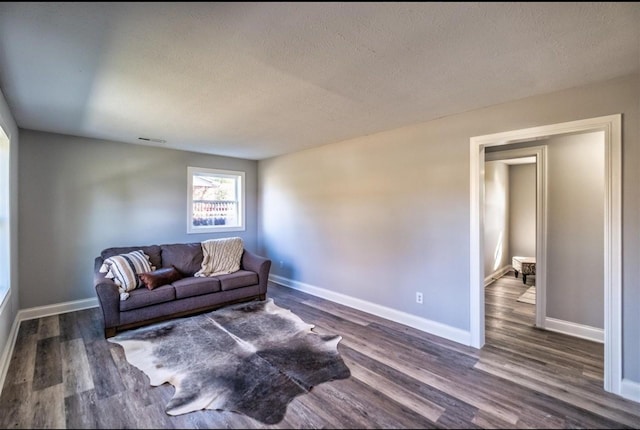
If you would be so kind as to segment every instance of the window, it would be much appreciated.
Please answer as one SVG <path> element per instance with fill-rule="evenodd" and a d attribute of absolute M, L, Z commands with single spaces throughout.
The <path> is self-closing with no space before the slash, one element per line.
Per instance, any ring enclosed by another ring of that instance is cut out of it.
<path fill-rule="evenodd" d="M 230 231 L 245 231 L 244 197 L 244 187 L 245 173 L 241 172 L 193 167 L 188 167 L 188 219 L 187 233 L 204 233 Z"/>

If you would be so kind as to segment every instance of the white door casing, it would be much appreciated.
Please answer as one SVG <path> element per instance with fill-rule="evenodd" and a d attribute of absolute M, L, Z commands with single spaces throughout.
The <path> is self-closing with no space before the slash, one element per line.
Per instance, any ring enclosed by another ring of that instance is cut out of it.
<path fill-rule="evenodd" d="M 470 143 L 470 322 L 471 347 L 481 348 L 485 343 L 484 287 L 483 247 L 484 213 L 484 174 L 485 148 L 541 139 L 559 135 L 600 131 L 604 131 L 605 160 L 604 245 L 604 390 L 621 395 L 622 367 L 622 344 L 621 229 L 621 114 L 607 116 L 472 137 Z M 544 226 L 541 232 L 537 232 L 537 239 L 545 240 L 546 219 L 544 212 L 540 219 Z M 536 324 L 544 328 L 544 321 L 537 321 L 545 315 L 540 312 L 537 304 L 536 315 Z M 546 266 L 546 252 L 536 254 Z M 546 242 L 539 242 L 536 249 L 545 248 Z M 539 295 L 537 302 L 546 302 L 545 298 Z"/>

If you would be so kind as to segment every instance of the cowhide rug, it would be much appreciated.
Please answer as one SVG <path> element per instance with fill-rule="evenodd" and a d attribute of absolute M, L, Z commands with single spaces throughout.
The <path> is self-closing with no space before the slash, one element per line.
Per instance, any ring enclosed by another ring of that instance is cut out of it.
<path fill-rule="evenodd" d="M 330 380 L 349 378 L 350 372 L 337 351 L 337 345 L 342 338 L 337 335 L 325 336 L 312 332 L 313 325 L 307 324 L 289 310 L 278 307 L 271 299 L 233 305 L 207 313 L 173 320 L 121 333 L 108 340 L 123 346 L 128 362 L 140 369 L 149 377 L 152 387 L 168 382 L 176 387 L 174 395 L 165 408 L 168 415 L 178 415 L 202 409 L 215 409 L 239 412 L 268 424 L 275 424 L 283 420 L 288 403 L 299 395 L 307 393 L 316 385 Z"/>

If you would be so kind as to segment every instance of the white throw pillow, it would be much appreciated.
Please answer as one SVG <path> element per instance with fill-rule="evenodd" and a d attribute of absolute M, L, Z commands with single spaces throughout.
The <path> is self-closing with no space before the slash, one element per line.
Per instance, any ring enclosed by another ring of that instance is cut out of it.
<path fill-rule="evenodd" d="M 232 273 L 240 270 L 241 263 L 241 259 L 244 249 L 243 240 L 239 237 L 230 237 L 232 238 L 211 239 L 201 242 L 203 253 L 203 261 L 200 270 L 193 275 L 196 277 L 208 277 Z"/>
<path fill-rule="evenodd" d="M 128 297 L 128 292 L 143 285 L 137 274 L 148 272 L 155 270 L 155 266 L 150 265 L 149 256 L 141 250 L 137 250 L 126 254 L 122 254 L 110 257 L 104 260 L 103 264 L 100 269 L 100 273 L 106 273 L 105 277 L 113 279 L 115 284 L 119 286 L 122 301 Z"/>

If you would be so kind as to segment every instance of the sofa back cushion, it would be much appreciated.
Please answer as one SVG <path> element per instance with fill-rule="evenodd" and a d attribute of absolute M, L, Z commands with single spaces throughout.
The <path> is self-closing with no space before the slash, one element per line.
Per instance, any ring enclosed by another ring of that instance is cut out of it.
<path fill-rule="evenodd" d="M 147 255 L 149 256 L 149 261 L 154 267 L 158 268 L 162 267 L 161 262 L 161 251 L 160 246 L 156 245 L 152 245 L 148 246 L 139 246 L 121 247 L 107 248 L 101 252 L 101 257 L 105 260 L 110 257 L 123 254 L 126 254 L 134 251 L 141 250 Z"/>
<path fill-rule="evenodd" d="M 198 271 L 201 269 L 203 258 L 203 253 L 200 241 L 195 243 L 169 244 L 160 245 L 162 261 L 162 267 L 166 268 L 173 266 L 179 271 L 182 276 L 187 277 L 193 276 Z"/>

